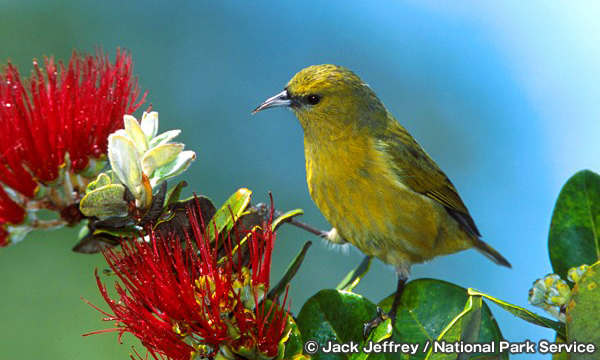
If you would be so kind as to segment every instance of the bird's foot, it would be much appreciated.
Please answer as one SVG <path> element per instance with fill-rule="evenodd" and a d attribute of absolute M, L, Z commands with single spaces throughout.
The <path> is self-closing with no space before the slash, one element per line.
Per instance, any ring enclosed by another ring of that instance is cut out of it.
<path fill-rule="evenodd" d="M 374 329 L 378 327 L 382 323 L 388 319 L 392 319 L 392 327 L 395 323 L 396 317 L 395 311 L 393 310 L 386 314 L 380 307 L 377 307 L 377 314 L 375 318 L 368 322 L 363 325 L 363 337 L 365 341 Z"/>

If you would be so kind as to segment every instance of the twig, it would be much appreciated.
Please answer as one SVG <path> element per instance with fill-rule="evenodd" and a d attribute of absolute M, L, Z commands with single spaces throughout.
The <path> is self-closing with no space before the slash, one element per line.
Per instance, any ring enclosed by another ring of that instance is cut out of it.
<path fill-rule="evenodd" d="M 326 237 L 328 233 L 327 231 L 320 230 L 312 226 L 302 222 L 298 221 L 293 218 L 290 218 L 284 221 L 288 223 L 306 231 L 320 237 Z M 265 203 L 261 203 L 252 206 L 253 210 L 266 221 L 270 214 L 270 206 Z M 274 208 L 274 217 L 276 218 L 282 215 L 284 213 Z"/>

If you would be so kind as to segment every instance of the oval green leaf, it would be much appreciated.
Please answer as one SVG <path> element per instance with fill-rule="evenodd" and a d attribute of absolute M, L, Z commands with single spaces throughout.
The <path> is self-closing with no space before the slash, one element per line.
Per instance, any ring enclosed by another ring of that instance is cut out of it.
<path fill-rule="evenodd" d="M 100 173 L 95 180 L 89 183 L 86 188 L 85 193 L 87 194 L 101 187 L 112 184 L 111 183 L 111 181 L 110 176 L 104 173 Z"/>
<path fill-rule="evenodd" d="M 447 343 L 452 343 L 461 341 L 465 343 L 475 343 L 478 339 L 481 326 L 482 306 L 482 301 L 481 296 L 470 296 L 468 299 L 463 311 L 456 316 L 447 326 L 438 337 L 438 341 L 443 341 Z M 442 360 L 459 359 L 461 355 L 468 359 L 468 354 L 449 354 L 438 352 L 434 352 L 431 346 L 427 355 L 426 360 Z"/>
<path fill-rule="evenodd" d="M 158 113 L 155 111 L 149 112 L 151 113 L 145 112 L 143 114 L 140 123 L 140 125 L 145 135 L 147 140 L 149 141 L 155 137 L 158 131 L 158 123 L 159 125 L 158 117 Z"/>
<path fill-rule="evenodd" d="M 138 122 L 136 118 L 130 115 L 124 115 L 124 127 L 126 132 L 129 137 L 133 142 L 140 156 L 148 149 L 148 144 L 146 136 L 142 128 Z"/>
<path fill-rule="evenodd" d="M 286 289 L 288 285 L 296 274 L 304 259 L 307 251 L 312 244 L 312 241 L 306 242 L 301 250 L 290 264 L 282 277 L 276 285 L 272 288 L 268 294 L 267 298 L 272 300 L 278 298 Z"/>
<path fill-rule="evenodd" d="M 303 344 L 301 334 L 299 329 L 297 325 L 292 316 L 287 315 L 286 320 L 286 324 L 282 338 L 280 341 L 280 351 L 277 359 L 290 359 L 298 355 L 301 355 L 303 351 Z"/>
<path fill-rule="evenodd" d="M 187 182 L 185 181 L 180 181 L 177 185 L 173 187 L 168 190 L 166 195 L 163 210 L 167 210 L 170 205 L 175 203 L 180 200 L 179 199 L 183 188 L 187 186 Z"/>
<path fill-rule="evenodd" d="M 563 352 L 553 354 L 552 356 L 552 360 L 570 360 L 571 358 L 570 354 L 565 351 L 561 351 Z M 567 343 L 566 339 L 559 334 L 556 334 L 555 341 L 555 343 Z"/>
<path fill-rule="evenodd" d="M 157 184 L 163 181 L 168 179 L 179 175 L 184 172 L 195 159 L 196 155 L 194 151 L 182 151 L 176 156 L 174 160 L 156 169 L 151 180 L 153 187 Z"/>
<path fill-rule="evenodd" d="M 96 189 L 84 196 L 79 205 L 80 210 L 84 215 L 89 217 L 94 216 L 100 218 L 121 216 L 127 213 L 127 205 L 124 199 L 125 188 L 119 184 L 111 184 Z"/>
<path fill-rule="evenodd" d="M 597 262 L 587 270 L 574 287 L 571 299 L 567 307 L 567 340 L 569 343 L 576 341 L 579 343 L 593 343 L 597 351 L 593 354 L 571 354 L 573 360 L 586 359 L 597 359 L 600 348 L 600 262 Z"/>
<path fill-rule="evenodd" d="M 283 214 L 274 219 L 271 225 L 272 231 L 275 231 L 280 225 L 296 216 L 303 215 L 304 213 L 302 209 L 294 209 Z"/>
<path fill-rule="evenodd" d="M 178 155 L 182 152 L 185 147 L 185 145 L 181 143 L 170 143 L 166 144 L 163 144 L 150 149 L 144 153 L 141 162 L 142 170 L 149 178 L 152 177 L 156 169 L 170 163 L 175 160 Z"/>
<path fill-rule="evenodd" d="M 519 306 L 509 303 L 473 289 L 469 287 L 468 294 L 481 296 L 495 303 L 505 310 L 518 317 L 526 321 L 539 326 L 550 328 L 562 335 L 566 334 L 564 324 L 539 315 Z"/>
<path fill-rule="evenodd" d="M 418 279 L 408 283 L 405 288 L 398 309 L 396 322 L 392 338 L 395 342 L 412 343 L 420 343 L 419 352 L 409 359 L 422 359 L 427 356 L 422 351 L 426 342 L 438 339 L 443 332 L 454 319 L 465 310 L 465 305 L 468 300 L 467 290 L 459 286 L 444 281 L 433 279 Z M 503 339 L 501 332 L 487 304 L 482 304 L 480 329 L 476 338 L 478 342 L 489 342 Z M 393 294 L 380 302 L 379 306 L 385 311 L 389 311 L 393 301 Z M 503 358 L 509 358 L 504 353 Z"/>
<path fill-rule="evenodd" d="M 350 342 L 361 343 L 363 339 L 363 324 L 371 320 L 376 314 L 377 305 L 358 294 L 330 289 L 326 289 L 319 292 L 308 300 L 303 306 L 296 320 L 301 332 L 303 341 L 313 340 L 317 342 L 320 349 L 330 341 L 340 344 Z M 348 359 L 352 354 L 330 353 L 318 352 L 312 355 L 311 359 Z"/>
<path fill-rule="evenodd" d="M 380 324 L 371 332 L 366 340 L 361 343 L 360 348 L 361 349 L 367 345 L 367 343 L 379 343 L 391 337 L 393 330 L 390 317 L 388 318 Z M 392 354 L 372 352 L 366 352 L 362 351 L 359 353 L 355 353 L 350 356 L 350 360 L 365 360 L 367 359 L 372 360 L 387 359 L 388 357 L 393 358 L 397 358 L 399 354 L 390 353 Z M 369 345 L 368 348 L 372 347 L 372 345 Z"/>
<path fill-rule="evenodd" d="M 143 174 L 141 168 L 138 152 L 133 141 L 126 136 L 118 135 L 119 132 L 109 135 L 108 144 L 108 152 L 110 164 L 113 171 L 121 183 L 125 185 L 138 200 L 142 195 L 141 187 Z"/>
<path fill-rule="evenodd" d="M 347 274 L 345 278 L 340 282 L 336 288 L 338 290 L 351 291 L 358 285 L 361 280 L 368 272 L 370 268 L 373 258 L 369 256 L 365 256 L 365 257 L 357 267 Z"/>
<path fill-rule="evenodd" d="M 149 146 L 150 148 L 163 144 L 167 143 L 172 140 L 176 137 L 181 133 L 181 130 L 175 129 L 177 130 L 171 130 L 163 133 L 155 137 L 149 141 Z"/>
<path fill-rule="evenodd" d="M 577 173 L 569 179 L 562 189 L 557 200 L 552 217 L 548 243 L 550 258 L 554 272 L 563 278 L 567 277 L 568 269 L 585 264 L 591 264 L 600 260 L 600 175 L 588 170 L 584 170 Z"/>
<path fill-rule="evenodd" d="M 214 239 L 216 233 L 222 236 L 226 236 L 240 217 L 250 202 L 252 192 L 249 189 L 241 188 L 234 193 L 217 211 L 206 227 L 207 234 L 209 239 Z"/>

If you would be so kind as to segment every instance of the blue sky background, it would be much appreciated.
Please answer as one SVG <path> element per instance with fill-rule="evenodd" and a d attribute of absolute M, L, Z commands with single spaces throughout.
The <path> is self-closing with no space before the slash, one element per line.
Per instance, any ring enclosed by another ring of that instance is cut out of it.
<path fill-rule="evenodd" d="M 327 2 L 235 1 L 42 1 L 0 1 L 0 63 L 10 59 L 28 74 L 32 58 L 50 54 L 66 60 L 73 49 L 92 52 L 97 44 L 113 55 L 118 45 L 132 51 L 138 79 L 160 116 L 162 130 L 182 128 L 181 138 L 199 157 L 185 178 L 190 184 L 188 191 L 195 190 L 220 203 L 239 187 L 252 188 L 256 201 L 265 201 L 270 190 L 281 209 L 304 208 L 304 220 L 324 229 L 328 224 L 311 201 L 306 187 L 301 127 L 291 113 L 278 108 L 251 117 L 249 112 L 267 97 L 279 92 L 294 73 L 310 64 L 333 63 L 349 67 L 370 84 L 387 106 L 441 166 L 457 187 L 487 241 L 504 254 L 513 264 L 513 270 L 501 269 L 472 250 L 413 267 L 413 277 L 434 277 L 481 290 L 527 308 L 527 293 L 533 281 L 551 272 L 546 243 L 552 209 L 561 186 L 576 171 L 586 168 L 600 172 L 600 66 L 600 5 L 593 2 L 504 1 L 500 2 L 460 1 L 331 1 Z M 0 253 L 0 359 L 91 359 L 126 358 L 134 341 L 126 336 L 124 345 L 118 345 L 114 334 L 82 338 L 80 334 L 111 326 L 100 321 L 101 315 L 80 300 L 81 296 L 102 305 L 93 277 L 95 267 L 104 268 L 102 257 L 70 253 L 76 233 L 75 229 L 35 234 L 23 242 Z M 297 311 L 307 298 L 323 288 L 332 287 L 363 258 L 356 250 L 347 256 L 328 249 L 311 236 L 291 227 L 279 231 L 272 275 L 276 280 L 306 240 L 316 241 L 292 287 L 293 310 Z M 393 270 L 378 262 L 356 290 L 376 302 L 392 292 L 396 283 Z M 491 306 L 506 338 L 513 341 L 552 338 L 553 332 L 523 322 Z M 515 359 L 538 358 L 542 355 L 515 355 Z"/>

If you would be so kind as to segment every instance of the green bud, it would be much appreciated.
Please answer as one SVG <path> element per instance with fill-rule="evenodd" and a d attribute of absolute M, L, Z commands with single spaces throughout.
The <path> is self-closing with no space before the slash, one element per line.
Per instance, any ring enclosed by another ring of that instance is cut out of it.
<path fill-rule="evenodd" d="M 568 275 L 567 279 L 572 282 L 574 283 L 578 283 L 581 278 L 585 272 L 586 272 L 589 267 L 589 265 L 584 264 L 578 267 L 574 267 L 568 270 Z"/>
<path fill-rule="evenodd" d="M 555 317 L 564 322 L 565 320 L 564 310 L 564 306 L 568 303 L 571 297 L 571 290 L 567 283 L 555 274 L 549 274 L 543 278 L 535 281 L 529 292 L 529 303 L 535 306 L 542 308 Z"/>
<path fill-rule="evenodd" d="M 112 183 L 121 183 L 132 193 L 136 200 L 136 207 L 145 208 L 151 204 L 153 191 L 158 184 L 185 171 L 189 165 L 195 158 L 195 153 L 191 151 L 184 151 L 184 144 L 168 142 L 181 133 L 178 129 L 156 136 L 158 129 L 158 112 L 150 112 L 143 115 L 141 124 L 131 115 L 124 115 L 125 129 L 118 130 L 109 136 L 108 155 L 112 170 L 117 180 L 113 179 Z M 97 183 L 92 189 L 98 188 Z"/>
<path fill-rule="evenodd" d="M 529 294 L 529 299 L 528 299 L 530 304 L 535 306 L 539 306 L 544 303 L 545 299 L 546 288 L 545 285 L 544 281 L 541 279 L 537 279 L 533 284 L 532 289 L 530 289 Z"/>

